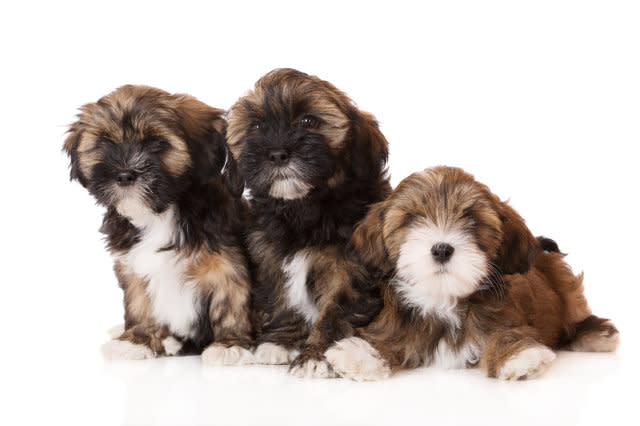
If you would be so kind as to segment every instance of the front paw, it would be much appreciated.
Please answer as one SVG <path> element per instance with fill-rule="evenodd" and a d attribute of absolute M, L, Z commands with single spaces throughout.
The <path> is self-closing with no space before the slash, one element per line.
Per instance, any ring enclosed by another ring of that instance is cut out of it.
<path fill-rule="evenodd" d="M 391 374 L 391 369 L 388 362 L 382 357 L 378 351 L 366 341 L 357 337 L 350 337 L 339 341 L 332 345 L 325 353 L 325 357 L 337 373 L 343 377 L 358 381 L 375 381 L 388 378 Z"/>
<path fill-rule="evenodd" d="M 276 365 L 288 364 L 298 355 L 299 351 L 295 350 L 289 350 L 282 346 L 272 343 L 267 342 L 260 344 L 254 351 L 255 363 L 259 364 Z"/>
<path fill-rule="evenodd" d="M 161 341 L 163 347 L 165 355 L 172 356 L 178 354 L 182 347 L 182 343 L 178 340 L 172 336 L 168 336 Z"/>
<path fill-rule="evenodd" d="M 333 378 L 338 377 L 328 362 L 324 359 L 319 359 L 318 357 L 307 355 L 303 352 L 297 357 L 292 362 L 289 369 L 289 374 L 301 378 Z"/>
<path fill-rule="evenodd" d="M 539 376 L 545 372 L 556 357 L 555 353 L 550 349 L 545 346 L 540 345 L 527 348 L 510 357 L 503 365 L 500 369 L 497 377 L 504 380 L 521 380 L 534 378 Z"/>
<path fill-rule="evenodd" d="M 201 356 L 204 364 L 209 365 L 223 365 L 225 366 L 254 364 L 254 355 L 248 350 L 239 346 L 234 346 L 226 347 L 219 344 L 213 343 L 203 351 Z"/>
<path fill-rule="evenodd" d="M 137 344 L 124 340 L 111 340 L 102 345 L 101 350 L 103 357 L 108 360 L 137 360 L 154 358 L 155 356 L 154 352 L 146 345 Z"/>

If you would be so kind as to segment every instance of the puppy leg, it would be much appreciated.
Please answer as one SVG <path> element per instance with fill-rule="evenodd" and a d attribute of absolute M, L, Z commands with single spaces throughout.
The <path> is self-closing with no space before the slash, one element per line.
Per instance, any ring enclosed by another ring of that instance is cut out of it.
<path fill-rule="evenodd" d="M 320 269 L 327 272 L 317 277 L 315 284 L 315 289 L 323 289 L 318 303 L 319 311 L 318 319 L 314 323 L 308 338 L 301 350 L 301 354 L 291 363 L 290 374 L 300 377 L 334 378 L 338 376 L 327 360 L 324 355 L 331 344 L 341 339 L 354 335 L 354 326 L 365 326 L 380 310 L 382 305 L 377 287 L 365 283 L 366 272 L 361 270 L 357 263 L 339 261 L 323 265 Z"/>
<path fill-rule="evenodd" d="M 130 360 L 147 359 L 162 356 L 169 356 L 177 354 L 182 347 L 182 343 L 170 334 L 166 328 L 146 323 L 148 324 L 137 324 L 127 329 L 118 337 L 104 344 L 101 348 L 102 353 L 105 359 L 114 360 Z"/>
<path fill-rule="evenodd" d="M 337 375 L 325 358 L 324 353 L 328 348 L 331 343 L 339 339 L 353 334 L 353 327 L 341 317 L 341 310 L 337 303 L 330 301 L 321 311 L 318 320 L 314 323 L 308 338 L 301 349 L 301 353 L 291 362 L 290 366 L 289 373 L 295 376 L 303 378 L 335 378 Z"/>
<path fill-rule="evenodd" d="M 251 343 L 251 326 L 249 321 L 248 306 L 247 302 L 247 309 L 243 309 L 237 312 L 227 306 L 217 305 L 211 307 L 211 320 L 213 324 L 213 333 L 215 341 L 206 348 L 202 353 L 202 362 L 208 365 L 238 365 L 253 364 L 255 361 L 254 356 L 250 349 Z"/>
<path fill-rule="evenodd" d="M 523 380 L 537 377 L 543 374 L 554 360 L 556 355 L 550 348 L 538 342 L 535 338 L 536 331 L 528 326 L 509 330 L 496 332 L 490 338 L 486 349 L 481 358 L 480 363 L 481 368 L 485 369 L 489 377 L 494 377 L 506 380 Z"/>
<path fill-rule="evenodd" d="M 612 352 L 616 350 L 620 343 L 620 333 L 610 320 L 591 315 L 587 318 L 576 325 L 575 330 L 575 334 L 568 344 L 566 349 L 573 351 L 592 352 Z"/>
<path fill-rule="evenodd" d="M 146 281 L 127 269 L 117 261 L 114 268 L 120 286 L 124 292 L 125 323 L 121 330 L 116 327 L 109 331 L 113 339 L 102 346 L 101 350 L 103 355 L 107 359 L 146 359 L 161 356 L 169 356 L 177 354 L 182 349 L 182 343 L 170 334 L 166 327 L 158 326 L 151 317 L 151 306 L 145 290 L 146 286 Z"/>
<path fill-rule="evenodd" d="M 299 348 L 307 338 L 309 331 L 309 326 L 300 315 L 291 310 L 286 309 L 270 314 L 264 315 L 261 321 L 261 328 L 258 339 L 259 343 L 255 351 L 255 355 L 256 363 L 263 364 L 288 364 L 300 354 Z"/>
<path fill-rule="evenodd" d="M 210 301 L 209 317 L 211 322 L 215 341 L 202 352 L 202 360 L 205 365 L 245 365 L 254 363 L 254 356 L 250 349 L 252 338 L 252 330 L 249 317 L 250 301 L 250 294 L 247 273 L 241 273 L 241 268 L 231 268 L 228 274 L 220 278 L 215 284 Z"/>
<path fill-rule="evenodd" d="M 394 304 L 392 303 L 383 307 L 379 314 L 365 327 L 357 329 L 355 336 L 340 340 L 332 345 L 324 354 L 326 358 L 337 373 L 344 377 L 359 381 L 369 381 L 385 379 L 389 377 L 394 370 L 415 368 L 424 365 L 428 344 L 432 337 L 428 331 L 418 332 L 412 327 L 408 327 L 395 310 Z"/>

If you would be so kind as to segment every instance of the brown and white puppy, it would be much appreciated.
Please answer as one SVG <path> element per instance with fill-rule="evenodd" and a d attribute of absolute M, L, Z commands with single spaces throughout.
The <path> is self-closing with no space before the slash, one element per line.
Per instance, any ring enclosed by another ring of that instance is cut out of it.
<path fill-rule="evenodd" d="M 105 358 L 112 359 L 138 359 L 200 351 L 204 361 L 213 364 L 251 363 L 250 288 L 248 266 L 242 242 L 242 221 L 246 208 L 240 199 L 243 186 L 225 142 L 226 125 L 221 112 L 187 95 L 173 95 L 152 87 L 127 85 L 94 102 L 83 106 L 76 122 L 71 125 L 64 147 L 71 159 L 71 179 L 77 179 L 107 210 L 100 230 L 105 234 L 108 248 L 114 259 L 114 269 L 120 286 L 124 291 L 125 322 L 124 331 L 102 347 Z"/>
<path fill-rule="evenodd" d="M 414 174 L 402 181 L 387 200 L 375 205 L 354 232 L 353 243 L 366 263 L 383 271 L 384 308 L 374 321 L 357 331 L 357 336 L 341 340 L 326 352 L 326 358 L 338 373 L 355 380 L 374 380 L 388 377 L 393 371 L 433 364 L 456 368 L 479 365 L 489 376 L 510 380 L 530 378 L 543 373 L 555 358 L 554 349 L 565 348 L 578 351 L 614 351 L 619 344 L 619 333 L 610 321 L 592 315 L 583 292 L 582 274 L 575 276 L 553 241 L 542 237 L 535 239 L 517 212 L 459 168 L 438 167 Z"/>
<path fill-rule="evenodd" d="M 379 291 L 367 276 L 367 271 L 345 251 L 355 223 L 363 218 L 369 204 L 382 200 L 391 192 L 386 173 L 387 143 L 373 116 L 358 109 L 345 94 L 326 81 L 292 69 L 276 69 L 263 76 L 251 91 L 232 106 L 229 117 L 228 143 L 250 192 L 250 217 L 247 242 L 254 275 L 253 297 L 257 335 L 256 363 L 291 364 L 290 373 L 299 376 L 331 376 L 323 354 L 329 344 L 352 333 L 353 327 L 365 325 L 381 308 Z"/>

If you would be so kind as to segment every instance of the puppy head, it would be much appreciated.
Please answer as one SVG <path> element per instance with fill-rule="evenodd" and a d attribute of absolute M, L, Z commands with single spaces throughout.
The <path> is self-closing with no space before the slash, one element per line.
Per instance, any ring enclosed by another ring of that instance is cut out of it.
<path fill-rule="evenodd" d="M 482 287 L 487 278 L 496 274 L 524 273 L 528 270 L 538 250 L 538 243 L 526 226 L 523 219 L 509 206 L 489 191 L 486 186 L 475 181 L 472 176 L 457 168 L 438 167 L 414 174 L 402 181 L 387 200 L 372 206 L 364 220 L 358 224 L 352 238 L 352 244 L 364 261 L 371 266 L 380 268 L 387 272 L 394 271 L 397 277 L 411 286 L 426 286 L 431 293 L 451 297 L 466 297 Z"/>
<path fill-rule="evenodd" d="M 300 199 L 315 189 L 334 188 L 347 180 L 365 180 L 377 178 L 383 170 L 387 159 L 387 143 L 372 115 L 358 110 L 354 104 L 346 95 L 331 84 L 316 77 L 291 69 L 276 69 L 263 76 L 255 85 L 254 89 L 235 103 L 230 110 L 228 136 L 228 143 L 253 195 L 284 199 Z"/>
<path fill-rule="evenodd" d="M 64 147 L 71 160 L 71 179 L 77 179 L 103 205 L 116 208 L 123 214 L 135 206 L 139 209 L 161 212 L 192 185 L 207 185 L 217 178 L 224 167 L 223 181 L 235 196 L 241 195 L 242 185 L 237 176 L 235 163 L 229 154 L 224 139 L 226 124 L 222 117 L 222 111 L 208 106 L 187 95 L 173 95 L 152 87 L 127 85 L 118 89 L 94 103 L 88 104 L 81 108 L 77 121 L 71 125 Z"/>

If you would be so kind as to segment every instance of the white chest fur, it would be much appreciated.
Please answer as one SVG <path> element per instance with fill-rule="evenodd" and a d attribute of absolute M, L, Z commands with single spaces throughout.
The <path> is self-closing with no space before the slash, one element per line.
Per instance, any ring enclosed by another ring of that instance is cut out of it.
<path fill-rule="evenodd" d="M 412 285 L 406 281 L 396 278 L 393 282 L 394 287 L 401 297 L 402 301 L 409 306 L 416 308 L 418 313 L 423 316 L 432 316 L 447 323 L 451 330 L 458 333 L 462 324 L 462 319 L 458 310 L 457 299 L 453 297 L 432 292 L 428 286 L 420 285 Z M 449 369 L 465 368 L 467 363 L 476 364 L 482 351 L 478 344 L 468 341 L 459 346 L 452 347 L 444 337 L 438 344 L 432 356 L 431 365 Z"/>
<path fill-rule="evenodd" d="M 283 265 L 283 270 L 285 277 L 284 288 L 287 302 L 289 307 L 295 310 L 303 316 L 307 322 L 312 323 L 315 321 L 318 315 L 318 309 L 311 299 L 306 284 L 308 271 L 310 266 L 309 255 L 304 251 L 298 251 L 295 255 L 285 258 Z"/>
<path fill-rule="evenodd" d="M 187 280 L 185 272 L 187 261 L 172 250 L 160 251 L 165 247 L 173 242 L 176 236 L 174 210 L 170 208 L 161 214 L 154 214 L 148 211 L 144 214 L 136 215 L 130 218 L 133 224 L 142 231 L 141 240 L 125 254 L 118 256 L 118 260 L 131 268 L 134 273 L 147 279 L 146 293 L 150 300 L 154 319 L 160 324 L 167 326 L 171 332 L 181 337 L 192 337 L 198 314 L 198 296 L 195 284 Z"/>
<path fill-rule="evenodd" d="M 395 278 L 392 283 L 396 291 L 400 296 L 402 301 L 407 305 L 418 310 L 422 316 L 431 315 L 436 316 L 442 320 L 451 324 L 455 327 L 460 326 L 460 319 L 456 311 L 457 305 L 457 299 L 447 294 L 443 294 L 436 292 L 428 285 L 413 284 L 403 279 Z"/>

